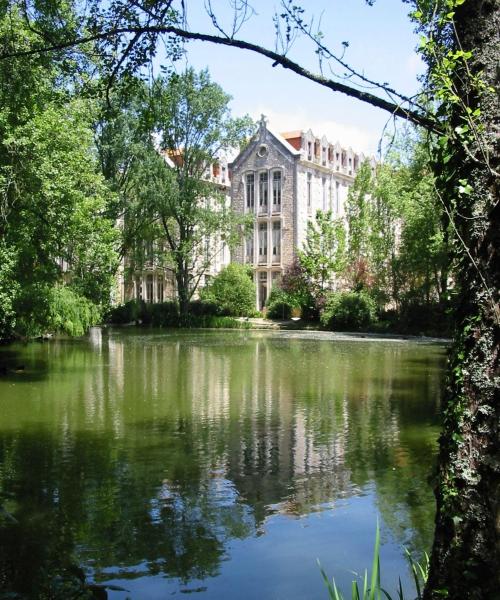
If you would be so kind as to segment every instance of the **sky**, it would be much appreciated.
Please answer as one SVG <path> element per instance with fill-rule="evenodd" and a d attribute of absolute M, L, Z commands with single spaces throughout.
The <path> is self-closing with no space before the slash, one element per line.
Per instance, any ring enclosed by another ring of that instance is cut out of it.
<path fill-rule="evenodd" d="M 250 114 L 255 120 L 265 113 L 271 128 L 279 132 L 310 128 L 319 136 L 325 134 L 329 140 L 369 154 L 375 154 L 389 116 L 386 112 L 322 87 L 278 66 L 273 68 L 270 60 L 244 50 L 223 47 L 204 42 L 188 42 L 185 62 L 197 69 L 208 68 L 214 81 L 233 97 L 231 107 L 234 115 Z M 321 16 L 321 30 L 324 34 L 325 45 L 337 51 L 344 40 L 350 42 L 344 58 L 348 63 L 375 81 L 387 82 L 398 91 L 410 95 L 419 89 L 417 77 L 425 69 L 415 50 L 418 40 L 408 16 L 409 6 L 398 0 L 376 0 L 374 6 L 368 6 L 365 0 L 302 0 L 308 16 Z M 256 13 L 243 27 L 237 37 L 274 49 L 274 29 L 272 19 L 273 12 L 280 9 L 280 0 L 249 0 Z M 204 0 L 193 0 L 188 6 L 188 25 L 192 30 L 215 33 L 204 9 Z M 311 47 L 305 39 L 297 41 L 289 56 L 308 68 L 318 71 L 318 62 Z M 212 0 L 212 5 L 223 18 L 232 16 L 229 7 L 231 0 Z"/>

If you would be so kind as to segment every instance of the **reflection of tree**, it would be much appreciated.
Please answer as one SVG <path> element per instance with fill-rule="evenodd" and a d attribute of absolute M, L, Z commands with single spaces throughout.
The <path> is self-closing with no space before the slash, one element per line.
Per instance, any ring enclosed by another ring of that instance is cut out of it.
<path fill-rule="evenodd" d="M 102 337 L 91 353 L 85 344 L 74 342 L 46 345 L 24 356 L 30 381 L 11 387 L 0 430 L 0 497 L 6 498 L 20 524 L 0 536 L 0 562 L 11 565 L 11 575 L 25 591 L 45 564 L 76 551 L 79 560 L 89 565 L 98 578 L 123 577 L 160 573 L 186 581 L 216 574 L 231 539 L 253 534 L 272 511 L 298 516 L 373 485 L 382 515 L 398 539 L 419 550 L 428 544 L 432 520 L 432 500 L 427 478 L 434 449 L 433 417 L 440 379 L 439 350 L 405 345 L 358 343 L 319 343 L 314 340 L 233 332 L 226 334 L 197 333 L 150 335 L 132 332 Z"/>

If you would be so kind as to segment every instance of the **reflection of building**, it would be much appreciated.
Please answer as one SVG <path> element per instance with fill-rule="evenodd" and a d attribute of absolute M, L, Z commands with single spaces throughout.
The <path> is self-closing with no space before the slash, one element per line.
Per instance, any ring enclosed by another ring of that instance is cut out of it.
<path fill-rule="evenodd" d="M 155 303 L 176 298 L 176 283 L 172 268 L 159 257 L 166 254 L 166 241 L 146 242 L 141 250 L 142 259 L 135 265 L 132 256 L 127 256 L 121 265 L 118 275 L 118 302 L 122 303 L 132 299 L 141 299 L 148 303 Z M 230 262 L 230 255 L 228 247 L 219 236 L 203 240 L 198 259 L 193 267 L 194 272 L 200 271 L 200 288 Z M 227 206 L 230 202 L 230 184 L 227 161 L 221 158 L 219 161 L 208 168 L 206 174 L 206 179 L 216 185 L 218 192 L 223 195 Z M 176 157 L 165 156 L 165 160 L 170 167 L 174 169 Z M 205 262 L 211 263 L 205 270 Z M 209 199 L 204 202 L 213 201 Z"/>
<path fill-rule="evenodd" d="M 271 131 L 262 116 L 258 133 L 232 164 L 232 178 L 231 193 L 233 208 L 240 213 L 251 213 L 256 215 L 255 227 L 232 259 L 254 266 L 257 287 L 257 308 L 263 307 L 273 284 L 285 268 L 293 262 L 297 247 L 301 246 L 305 239 L 307 224 L 318 210 L 331 210 L 334 216 L 343 217 L 348 189 L 365 157 L 339 145 L 330 143 L 325 137 L 318 138 L 310 131 L 300 131 L 278 134 Z"/>

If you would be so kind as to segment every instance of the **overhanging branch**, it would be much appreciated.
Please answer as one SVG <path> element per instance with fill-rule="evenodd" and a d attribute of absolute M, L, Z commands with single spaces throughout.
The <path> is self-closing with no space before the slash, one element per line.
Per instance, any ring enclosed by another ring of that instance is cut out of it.
<path fill-rule="evenodd" d="M 4 60 L 26 56 L 31 56 L 43 53 L 57 51 L 97 41 L 111 39 L 118 36 L 133 35 L 138 39 L 142 35 L 148 34 L 161 35 L 173 35 L 183 39 L 203 41 L 226 46 L 247 50 L 266 57 L 273 61 L 273 66 L 279 65 L 303 77 L 335 92 L 339 92 L 383 110 L 395 116 L 402 118 L 436 133 L 440 130 L 438 123 L 424 114 L 386 100 L 370 93 L 327 78 L 321 75 L 308 70 L 296 62 L 285 56 L 256 44 L 243 40 L 190 31 L 172 26 L 143 26 L 141 27 L 133 27 L 115 28 L 93 35 L 74 39 L 62 43 L 19 52 L 13 52 L 0 54 L 0 60 Z"/>

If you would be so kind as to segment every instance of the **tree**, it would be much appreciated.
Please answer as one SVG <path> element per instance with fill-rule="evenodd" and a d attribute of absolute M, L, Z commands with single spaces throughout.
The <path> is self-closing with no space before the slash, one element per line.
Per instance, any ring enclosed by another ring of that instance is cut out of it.
<path fill-rule="evenodd" d="M 253 124 L 248 117 L 236 119 L 231 117 L 228 105 L 230 98 L 218 85 L 212 82 L 206 70 L 198 74 L 189 69 L 181 75 L 173 74 L 169 79 L 159 78 L 153 83 L 145 116 L 152 138 L 156 139 L 163 155 L 155 160 L 155 170 L 141 171 L 150 181 L 152 173 L 155 186 L 147 185 L 151 195 L 141 200 L 140 209 L 151 217 L 150 241 L 165 239 L 168 256 L 172 263 L 176 281 L 181 318 L 187 315 L 190 301 L 197 289 L 201 278 L 225 245 L 232 247 L 239 242 L 240 228 L 246 221 L 232 211 L 220 186 L 211 176 L 213 168 L 224 154 L 238 146 L 253 130 Z M 171 166 L 166 163 L 166 156 Z"/>
<path fill-rule="evenodd" d="M 444 403 L 445 423 L 441 446 L 436 533 L 426 598 L 494 598 L 500 588 L 498 565 L 500 561 L 498 502 L 500 482 L 498 427 L 500 416 L 498 347 L 500 335 L 498 297 L 500 279 L 498 249 L 500 207 L 498 201 L 498 109 L 495 88 L 498 84 L 497 56 L 500 45 L 500 6 L 496 0 L 412 0 L 413 17 L 422 31 L 421 51 L 428 64 L 425 97 L 409 98 L 383 84 L 377 84 L 350 67 L 343 58 L 324 46 L 320 33 L 307 26 L 300 2 L 284 2 L 284 30 L 278 26 L 278 52 L 236 37 L 239 26 L 248 16 L 248 2 L 234 3 L 242 16 L 230 32 L 222 31 L 215 14 L 212 20 L 221 35 L 191 31 L 181 26 L 187 1 L 165 1 L 143 10 L 140 4 L 120 0 L 93 12 L 93 29 L 89 36 L 67 35 L 50 43 L 43 37 L 23 54 L 27 56 L 95 41 L 103 46 L 124 49 L 115 63 L 114 76 L 123 69 L 135 67 L 154 53 L 158 39 L 161 35 L 176 39 L 197 39 L 256 52 L 293 71 L 332 90 L 347 94 L 422 126 L 432 133 L 433 169 L 443 213 L 449 218 L 454 237 L 460 304 L 457 315 L 459 325 L 455 340 L 453 358 L 448 369 L 449 383 Z M 340 62 L 348 77 L 348 83 L 313 73 L 288 57 L 287 52 L 296 32 L 309 37 L 322 64 L 329 60 Z M 355 80 L 388 93 L 395 101 L 385 99 L 355 87 Z M 0 60 L 22 55 L 19 51 L 9 49 L 0 55 Z"/>
<path fill-rule="evenodd" d="M 341 219 L 334 219 L 331 211 L 318 211 L 315 218 L 315 222 L 309 221 L 307 225 L 306 239 L 302 250 L 298 250 L 298 259 L 309 282 L 311 294 L 317 299 L 324 295 L 325 291 L 332 286 L 334 278 L 342 274 L 345 267 L 345 244 L 346 240 L 344 224 Z"/>
<path fill-rule="evenodd" d="M 378 165 L 373 175 L 368 164 L 362 166 L 348 195 L 346 210 L 349 235 L 347 247 L 348 267 L 348 278 L 353 289 L 369 288 L 382 306 L 391 300 L 397 308 L 414 303 L 428 306 L 435 302 L 446 303 L 448 294 L 448 275 L 450 267 L 449 228 L 449 219 L 442 214 L 440 201 L 435 189 L 435 178 L 431 171 L 430 163 L 426 146 L 419 133 L 407 128 L 392 141 L 391 150 L 385 162 Z"/>
<path fill-rule="evenodd" d="M 90 101 L 78 99 L 71 93 L 71 82 L 57 64 L 48 64 L 44 58 L 34 57 L 20 65 L 19 61 L 1 62 L 0 67 L 0 187 L 1 206 L 0 229 L 0 252 L 3 258 L 0 270 L 0 337 L 8 337 L 14 334 L 36 335 L 52 329 L 81 334 L 96 321 L 110 300 L 116 262 L 115 247 L 116 233 L 113 222 L 105 218 L 106 207 L 110 194 L 98 172 L 93 151 L 90 126 L 92 106 Z M 34 35 L 15 12 L 10 19 L 0 17 L 0 39 L 4 45 L 23 48 L 31 44 Z M 71 288 L 71 292 L 60 292 L 61 285 Z"/>

